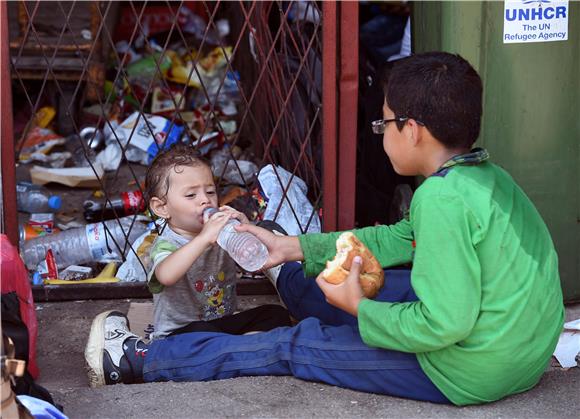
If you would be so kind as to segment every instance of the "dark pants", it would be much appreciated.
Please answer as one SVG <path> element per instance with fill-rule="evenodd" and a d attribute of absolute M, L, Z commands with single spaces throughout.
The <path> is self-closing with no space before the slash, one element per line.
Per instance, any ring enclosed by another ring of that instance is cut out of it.
<path fill-rule="evenodd" d="M 415 354 L 370 347 L 363 342 L 359 333 L 355 318 L 328 304 L 312 278 L 304 278 L 301 265 L 291 262 L 282 268 L 278 281 L 278 289 L 281 297 L 294 317 L 301 321 L 294 327 L 280 327 L 267 332 L 238 336 L 224 333 L 206 332 L 179 334 L 155 341 L 150 345 L 144 366 L 144 378 L 145 382 L 160 381 L 204 381 L 245 376 L 272 375 L 291 375 L 303 379 L 371 393 L 384 394 L 439 403 L 450 403 L 425 374 L 419 364 Z M 410 285 L 410 270 L 389 270 L 385 287 L 379 292 L 378 301 L 413 301 L 417 299 Z"/>
<path fill-rule="evenodd" d="M 235 335 L 241 335 L 249 332 L 258 331 L 268 331 L 278 327 L 287 326 L 291 326 L 291 322 L 288 311 L 283 307 L 279 305 L 270 304 L 261 306 L 242 312 L 209 321 L 195 321 L 171 333 L 169 336 L 194 332 L 220 332 Z"/>

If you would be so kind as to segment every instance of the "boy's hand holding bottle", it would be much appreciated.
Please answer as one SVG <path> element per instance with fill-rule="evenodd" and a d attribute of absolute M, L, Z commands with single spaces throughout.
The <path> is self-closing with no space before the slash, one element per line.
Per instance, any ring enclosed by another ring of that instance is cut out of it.
<path fill-rule="evenodd" d="M 206 230 L 206 225 L 208 226 L 208 236 L 221 247 L 245 270 L 249 272 L 255 272 L 263 267 L 268 259 L 268 249 L 257 237 L 248 232 L 241 232 L 235 229 L 235 227 L 243 224 L 249 224 L 249 221 L 245 215 L 227 206 L 223 206 L 218 209 L 209 207 L 204 210 L 203 215 L 204 221 L 207 220 L 201 234 Z M 217 236 L 215 236 L 218 225 Z M 213 223 L 217 223 L 214 228 Z"/>
<path fill-rule="evenodd" d="M 267 248 L 269 256 L 262 269 L 267 269 L 281 264 L 285 262 L 294 261 L 302 261 L 304 256 L 297 236 L 279 236 L 261 227 L 250 224 L 244 224 L 236 226 L 236 231 L 241 232 L 249 232 L 256 236 Z"/>

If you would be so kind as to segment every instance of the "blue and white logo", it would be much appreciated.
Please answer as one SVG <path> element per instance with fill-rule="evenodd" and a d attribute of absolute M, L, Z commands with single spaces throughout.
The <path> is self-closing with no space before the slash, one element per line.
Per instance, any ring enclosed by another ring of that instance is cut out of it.
<path fill-rule="evenodd" d="M 504 26 L 503 43 L 517 43 L 540 42 L 563 41 L 568 39 L 568 23 L 569 5 L 567 0 L 563 1 L 559 0 L 505 0 L 504 5 Z"/>

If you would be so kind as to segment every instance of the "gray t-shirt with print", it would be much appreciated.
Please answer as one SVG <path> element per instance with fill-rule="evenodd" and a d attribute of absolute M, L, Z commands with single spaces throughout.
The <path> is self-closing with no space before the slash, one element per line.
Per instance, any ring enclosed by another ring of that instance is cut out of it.
<path fill-rule="evenodd" d="M 236 291 L 236 264 L 227 253 L 216 244 L 208 248 L 192 265 L 187 272 L 186 276 L 171 286 L 162 286 L 155 277 L 155 269 L 157 265 L 173 252 L 189 242 L 189 239 L 183 237 L 176 233 L 166 226 L 163 232 L 154 242 L 150 251 L 152 265 L 148 275 L 148 286 L 153 294 L 154 302 L 154 332 L 150 339 L 163 338 L 172 332 L 194 321 L 202 320 L 207 321 L 235 313 L 237 304 Z"/>

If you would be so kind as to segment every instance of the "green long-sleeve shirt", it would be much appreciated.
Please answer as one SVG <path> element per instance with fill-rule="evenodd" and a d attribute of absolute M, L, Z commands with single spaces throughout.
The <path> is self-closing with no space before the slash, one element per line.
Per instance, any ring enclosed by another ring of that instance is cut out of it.
<path fill-rule="evenodd" d="M 547 228 L 532 203 L 506 172 L 493 164 L 485 162 L 477 165 L 457 165 L 427 179 L 417 190 L 412 201 L 409 219 L 392 226 L 379 226 L 356 230 L 355 234 L 368 246 L 384 267 L 412 261 L 411 284 L 419 298 L 417 302 L 389 303 L 363 299 L 358 308 L 358 322 L 362 339 L 370 346 L 415 353 L 424 371 L 441 391 L 454 403 L 460 405 L 492 401 L 534 387 L 545 369 L 561 332 L 564 314 L 556 253 Z M 304 268 L 307 275 L 317 275 L 336 252 L 335 241 L 339 233 L 299 236 L 305 259 Z"/>

